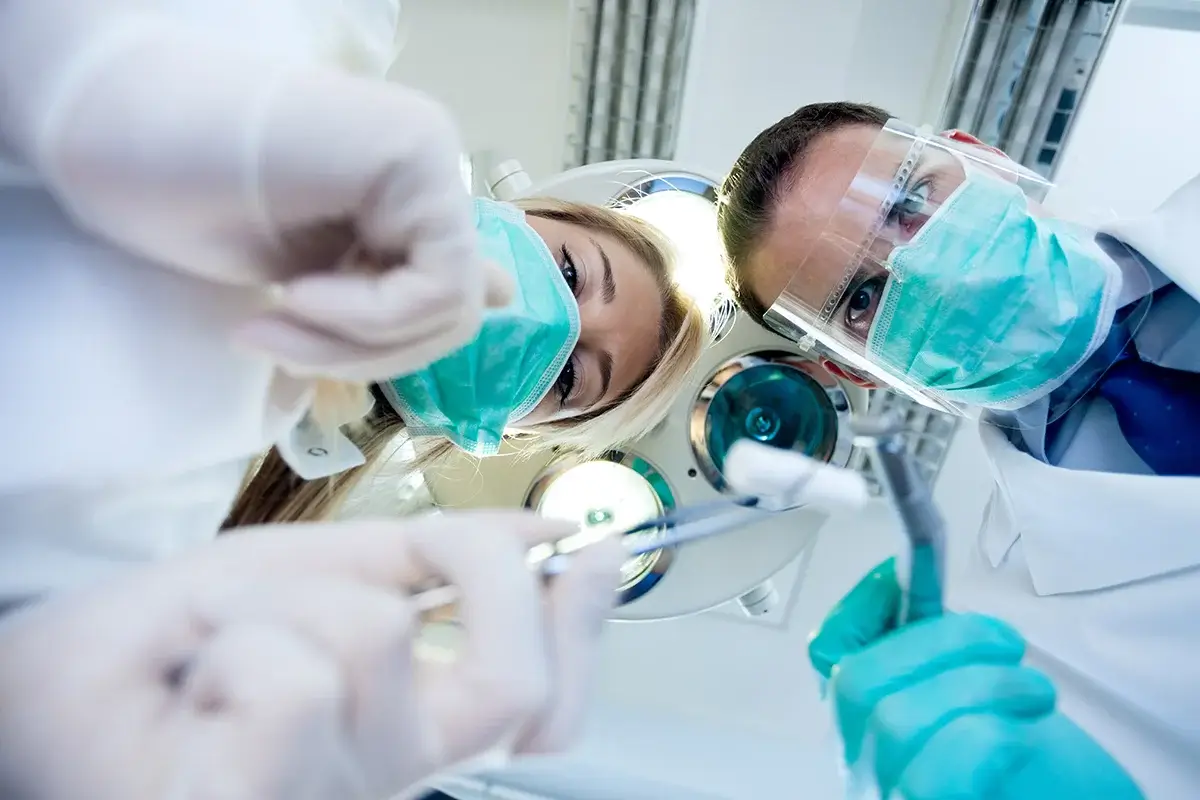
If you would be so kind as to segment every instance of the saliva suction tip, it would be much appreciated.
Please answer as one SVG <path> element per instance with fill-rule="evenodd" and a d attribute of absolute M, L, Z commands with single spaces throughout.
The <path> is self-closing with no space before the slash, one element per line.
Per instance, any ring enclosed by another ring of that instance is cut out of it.
<path fill-rule="evenodd" d="M 772 447 L 750 440 L 739 440 L 731 448 L 725 460 L 724 477 L 738 493 L 760 497 L 759 508 L 778 511 L 810 504 L 825 511 L 856 510 L 865 506 L 871 497 L 864 477 L 856 471 L 833 466 L 792 451 Z"/>

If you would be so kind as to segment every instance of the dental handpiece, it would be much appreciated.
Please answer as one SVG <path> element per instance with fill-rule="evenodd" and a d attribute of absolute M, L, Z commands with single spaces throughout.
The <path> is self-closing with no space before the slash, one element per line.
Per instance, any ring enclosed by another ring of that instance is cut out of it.
<path fill-rule="evenodd" d="M 870 446 L 878 478 L 898 517 L 911 548 L 907 590 L 904 594 L 899 617 L 900 624 L 942 614 L 943 605 L 945 554 L 945 523 L 933 499 L 930 487 L 920 473 L 906 446 L 903 420 L 894 413 L 852 418 L 851 427 L 859 443 Z"/>

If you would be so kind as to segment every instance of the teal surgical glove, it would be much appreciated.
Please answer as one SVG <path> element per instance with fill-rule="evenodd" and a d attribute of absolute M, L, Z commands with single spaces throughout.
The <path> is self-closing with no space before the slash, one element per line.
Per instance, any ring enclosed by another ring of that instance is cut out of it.
<path fill-rule="evenodd" d="M 814 667 L 829 680 L 833 703 L 848 765 L 873 774 L 883 798 L 893 791 L 910 800 L 981 798 L 1000 800 L 1049 800 L 1053 798 L 1097 797 L 1132 800 L 1142 795 L 1116 762 L 1068 719 L 1054 712 L 1054 686 L 1040 673 L 1019 665 L 1026 647 L 1020 634 L 995 618 L 969 614 L 926 617 L 896 630 L 896 616 L 902 601 L 892 560 L 877 565 L 833 610 L 810 643 L 809 654 Z M 921 618 L 923 610 L 914 601 L 910 618 Z M 921 565 L 914 560 L 914 581 L 918 580 Z"/>
<path fill-rule="evenodd" d="M 1031 755 L 1023 766 L 1004 780 L 995 796 L 999 800 L 1059 800 L 1063 798 L 1103 798 L 1107 800 L 1143 800 L 1144 794 L 1120 765 L 1087 734 L 1061 713 L 1056 713 L 1032 725 L 1027 740 Z M 914 761 L 902 781 L 902 785 L 912 786 L 913 798 L 945 796 L 919 794 L 923 781 L 933 777 Z"/>
<path fill-rule="evenodd" d="M 894 559 L 889 558 L 874 568 L 834 607 L 809 642 L 809 658 L 813 666 L 824 679 L 830 678 L 834 667 L 847 655 L 861 650 L 879 639 L 893 629 L 900 603 L 900 590 L 896 580 Z"/>
<path fill-rule="evenodd" d="M 810 661 L 823 678 L 829 678 L 833 668 L 845 655 L 861 650 L 895 628 L 902 604 L 902 593 L 897 579 L 895 560 L 890 557 L 875 567 L 834 607 L 810 642 L 809 649 Z M 941 614 L 940 592 L 930 591 L 931 582 L 937 580 L 932 552 L 920 548 L 914 552 L 910 577 L 911 585 L 908 600 L 907 618 L 910 622 Z M 929 600 L 934 595 L 938 600 Z"/>
<path fill-rule="evenodd" d="M 1055 713 L 1034 722 L 1021 722 L 978 714 L 957 717 L 926 739 L 894 785 L 898 794 L 907 800 L 947 800 L 951 798 L 984 798 L 996 800 L 1143 800 L 1144 795 L 1124 770 L 1099 745 L 1061 713 Z"/>
<path fill-rule="evenodd" d="M 844 656 L 834 669 L 830 687 L 847 764 L 872 770 L 883 798 L 896 788 L 906 797 L 989 797 L 1011 771 L 1028 759 L 1032 750 L 1026 739 L 1028 724 L 1053 712 L 1056 694 L 1051 683 L 1037 671 L 1020 666 L 1025 643 L 1017 632 L 997 619 L 973 614 L 952 614 L 915 623 L 887 635 L 861 650 Z M 923 794 L 908 794 L 909 766 L 919 761 L 915 780 Z"/>

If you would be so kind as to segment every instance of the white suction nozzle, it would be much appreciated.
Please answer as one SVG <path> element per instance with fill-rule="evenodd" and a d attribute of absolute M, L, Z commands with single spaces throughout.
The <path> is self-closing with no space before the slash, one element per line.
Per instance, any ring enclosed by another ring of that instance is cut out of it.
<path fill-rule="evenodd" d="M 863 508 L 871 498 L 866 479 L 856 471 L 830 465 L 794 452 L 780 449 L 744 439 L 734 443 L 725 460 L 724 477 L 737 492 L 760 497 L 759 507 L 769 510 L 780 510 L 802 505 L 815 506 L 825 511 L 857 510 Z"/>

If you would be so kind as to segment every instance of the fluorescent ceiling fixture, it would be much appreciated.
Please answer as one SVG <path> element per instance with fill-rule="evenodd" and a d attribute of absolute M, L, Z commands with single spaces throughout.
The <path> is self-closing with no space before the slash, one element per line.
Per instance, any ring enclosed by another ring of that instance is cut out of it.
<path fill-rule="evenodd" d="M 662 191 L 647 195 L 624 207 L 626 212 L 655 226 L 671 240 L 676 249 L 678 260 L 675 277 L 682 290 L 696 301 L 706 315 L 712 311 L 720 298 L 726 295 L 722 249 L 718 231 L 716 206 L 709 200 L 699 195 L 682 191 Z"/>

